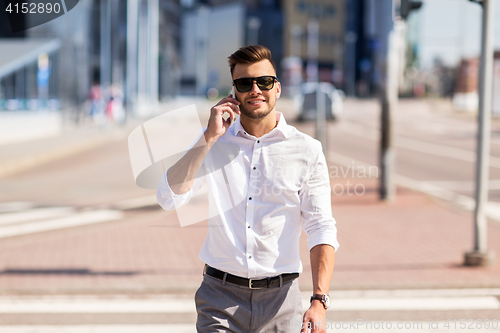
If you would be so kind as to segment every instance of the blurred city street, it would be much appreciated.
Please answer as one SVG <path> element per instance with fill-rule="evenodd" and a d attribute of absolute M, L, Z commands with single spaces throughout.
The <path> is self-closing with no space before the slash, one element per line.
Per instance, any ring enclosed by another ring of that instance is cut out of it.
<path fill-rule="evenodd" d="M 125 125 L 100 129 L 92 127 L 63 131 L 58 135 L 0 146 L 0 290 L 0 332 L 194 332 L 195 313 L 193 296 L 202 278 L 203 263 L 197 257 L 208 227 L 205 222 L 181 228 L 176 213 L 162 210 L 156 203 L 154 190 L 141 189 L 134 184 L 127 147 L 127 135 L 143 121 L 135 119 Z M 405 332 L 460 332 L 468 330 L 458 326 L 462 318 L 469 325 L 500 319 L 500 262 L 497 258 L 492 268 L 474 268 L 463 266 L 463 254 L 473 249 L 473 188 L 477 124 L 473 114 L 456 113 L 447 99 L 401 99 L 395 116 L 398 187 L 396 201 L 392 204 L 381 202 L 378 196 L 378 168 L 379 102 L 374 99 L 346 99 L 343 119 L 328 124 L 328 158 L 332 190 L 332 210 L 337 223 L 340 247 L 337 255 L 331 290 L 333 305 L 326 317 L 336 323 L 360 320 L 389 323 L 395 328 L 398 322 L 406 323 Z M 500 199 L 500 149 L 499 145 L 500 121 L 493 119 L 492 134 L 488 247 L 500 254 L 500 220 L 495 208 Z M 288 123 L 311 135 L 315 133 L 314 122 L 295 122 L 297 115 L 290 100 L 283 98 L 278 101 L 277 110 L 283 112 Z M 301 241 L 301 254 L 304 270 L 299 279 L 305 307 L 312 287 L 307 246 L 304 237 Z M 192 103 L 188 98 L 172 104 L 162 104 L 161 113 Z M 207 112 L 213 101 L 196 100 L 199 113 Z M 500 331 L 498 326 L 488 325 L 480 331 Z M 357 326 L 356 332 L 374 331 L 364 326 Z M 328 332 L 354 330 L 346 326 Z M 409 328 L 413 322 L 419 322 L 424 326 Z"/>
<path fill-rule="evenodd" d="M 23 3 L 5 2 L 0 11 L 0 333 L 194 333 L 196 320 L 195 293 L 203 278 L 203 265 L 198 255 L 209 229 L 208 220 L 181 227 L 214 207 L 196 197 L 178 211 L 164 211 L 156 201 L 156 179 L 177 161 L 208 121 L 209 109 L 230 93 L 241 102 L 273 112 L 273 99 L 289 124 L 323 143 L 332 192 L 332 213 L 337 222 L 339 247 L 329 293 L 333 301 L 326 319 L 326 332 L 500 332 L 500 0 L 61 0 Z M 240 210 L 247 212 L 246 245 L 238 245 L 238 232 L 228 231 L 228 252 L 219 243 L 205 252 L 225 260 L 239 250 L 248 261 L 276 252 L 280 260 L 297 252 L 286 250 L 289 239 L 282 235 L 274 252 L 277 223 L 254 217 L 248 207 L 259 207 L 256 198 Z M 307 238 L 303 232 L 300 237 L 302 309 L 307 310 L 312 293 L 322 292 L 321 281 L 314 290 Z M 265 49 L 266 67 L 237 74 L 244 63 L 233 56 L 246 45 L 248 50 Z M 244 155 L 239 145 L 220 145 L 224 161 Z M 247 273 L 255 277 L 290 271 L 276 261 L 260 273 Z M 302 184 L 296 204 L 275 207 L 286 210 L 317 201 L 314 195 L 304 201 Z M 281 172 L 273 167 L 287 161 L 282 150 L 270 145 L 278 162 L 263 172 Z M 255 222 L 273 237 L 252 237 Z M 220 207 L 236 203 L 230 189 L 228 201 L 217 191 Z M 247 100 L 244 94 L 254 94 L 253 81 L 264 99 Z M 224 168 L 220 167 L 226 183 L 242 189 L 240 178 L 229 182 Z M 250 244 L 255 241 L 264 243 L 265 251 L 254 253 Z M 263 207 L 280 197 L 273 194 L 261 202 Z M 193 170 L 178 164 L 173 173 Z M 290 332 L 299 333 L 298 323 L 290 323 Z M 272 185 L 291 177 L 279 174 Z M 288 222 L 286 213 L 270 217 Z M 269 129 L 274 125 L 274 117 L 265 118 Z M 319 258 L 314 257 L 328 268 L 326 256 Z M 324 232 L 317 222 L 311 230 Z M 224 311 L 240 311 L 239 304 Z M 318 216 L 319 203 L 311 216 Z M 253 170 L 260 171 L 252 158 Z"/>

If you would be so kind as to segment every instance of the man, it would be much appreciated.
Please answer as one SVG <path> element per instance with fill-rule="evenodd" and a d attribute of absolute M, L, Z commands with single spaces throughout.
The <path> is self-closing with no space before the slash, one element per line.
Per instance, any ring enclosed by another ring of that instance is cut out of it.
<path fill-rule="evenodd" d="M 195 296 L 198 315 L 197 332 L 298 332 L 302 322 L 302 333 L 311 327 L 313 333 L 326 332 L 324 322 L 329 301 L 328 293 L 334 266 L 335 251 L 338 247 L 335 223 L 331 213 L 331 193 L 326 162 L 319 142 L 289 126 L 281 113 L 275 111 L 275 103 L 281 92 L 281 86 L 277 80 L 275 66 L 268 49 L 258 44 L 241 48 L 228 58 L 236 96 L 224 98 L 211 109 L 208 125 L 199 142 L 168 170 L 160 181 L 157 194 L 160 205 L 167 210 L 185 204 L 200 186 L 197 177 L 201 169 L 213 169 L 213 151 L 218 144 L 233 144 L 239 147 L 239 157 L 224 167 L 226 183 L 235 185 L 231 189 L 232 198 L 240 198 L 230 210 L 221 208 L 230 200 L 223 193 L 224 181 L 217 181 L 209 176 L 207 180 L 213 200 L 211 207 L 219 213 L 210 219 L 207 237 L 200 253 L 200 258 L 206 263 L 203 281 Z M 299 236 L 302 228 L 308 236 L 313 283 L 313 296 L 309 308 L 302 317 L 301 300 L 297 278 L 302 269 L 299 254 Z M 241 116 L 231 125 L 237 115 Z"/>

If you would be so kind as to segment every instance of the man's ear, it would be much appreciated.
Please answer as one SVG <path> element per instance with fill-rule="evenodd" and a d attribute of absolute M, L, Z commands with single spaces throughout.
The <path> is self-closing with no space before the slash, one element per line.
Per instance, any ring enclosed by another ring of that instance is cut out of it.
<path fill-rule="evenodd" d="M 281 92 L 281 86 L 279 82 L 277 82 L 277 88 L 276 97 L 277 99 L 280 98 Z"/>

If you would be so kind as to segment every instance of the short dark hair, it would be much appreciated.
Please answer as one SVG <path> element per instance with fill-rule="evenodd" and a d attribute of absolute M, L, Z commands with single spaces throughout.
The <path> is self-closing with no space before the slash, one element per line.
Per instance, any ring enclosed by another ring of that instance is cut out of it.
<path fill-rule="evenodd" d="M 237 64 L 252 64 L 264 60 L 269 60 L 273 67 L 276 72 L 276 67 L 271 55 L 271 51 L 267 47 L 260 45 L 249 45 L 239 49 L 228 57 L 231 75 L 233 75 L 234 69 Z"/>

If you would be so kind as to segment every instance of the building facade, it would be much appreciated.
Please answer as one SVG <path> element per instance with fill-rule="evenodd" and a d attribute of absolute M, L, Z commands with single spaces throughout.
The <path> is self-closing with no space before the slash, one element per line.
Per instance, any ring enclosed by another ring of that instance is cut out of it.
<path fill-rule="evenodd" d="M 0 56 L 0 109 L 20 110 L 33 109 L 61 109 L 69 112 L 69 116 L 77 119 L 86 112 L 85 106 L 92 83 L 99 83 L 105 92 L 113 84 L 123 90 L 128 112 L 134 113 L 138 111 L 137 104 L 143 102 L 160 101 L 178 95 L 178 85 L 180 78 L 180 9 L 179 0 L 92 0 L 79 2 L 77 6 L 56 19 L 18 33 L 13 33 L 9 26 L 5 24 L 5 17 L 0 17 L 0 46 L 4 54 L 11 53 L 11 57 L 26 59 L 21 66 L 10 59 L 5 60 Z M 17 40 L 19 47 L 14 50 L 1 42 Z M 48 73 L 46 68 L 40 68 L 40 56 L 43 60 L 48 55 Z M 46 42 L 40 47 L 40 41 Z M 44 83 L 43 77 L 49 81 Z"/>

